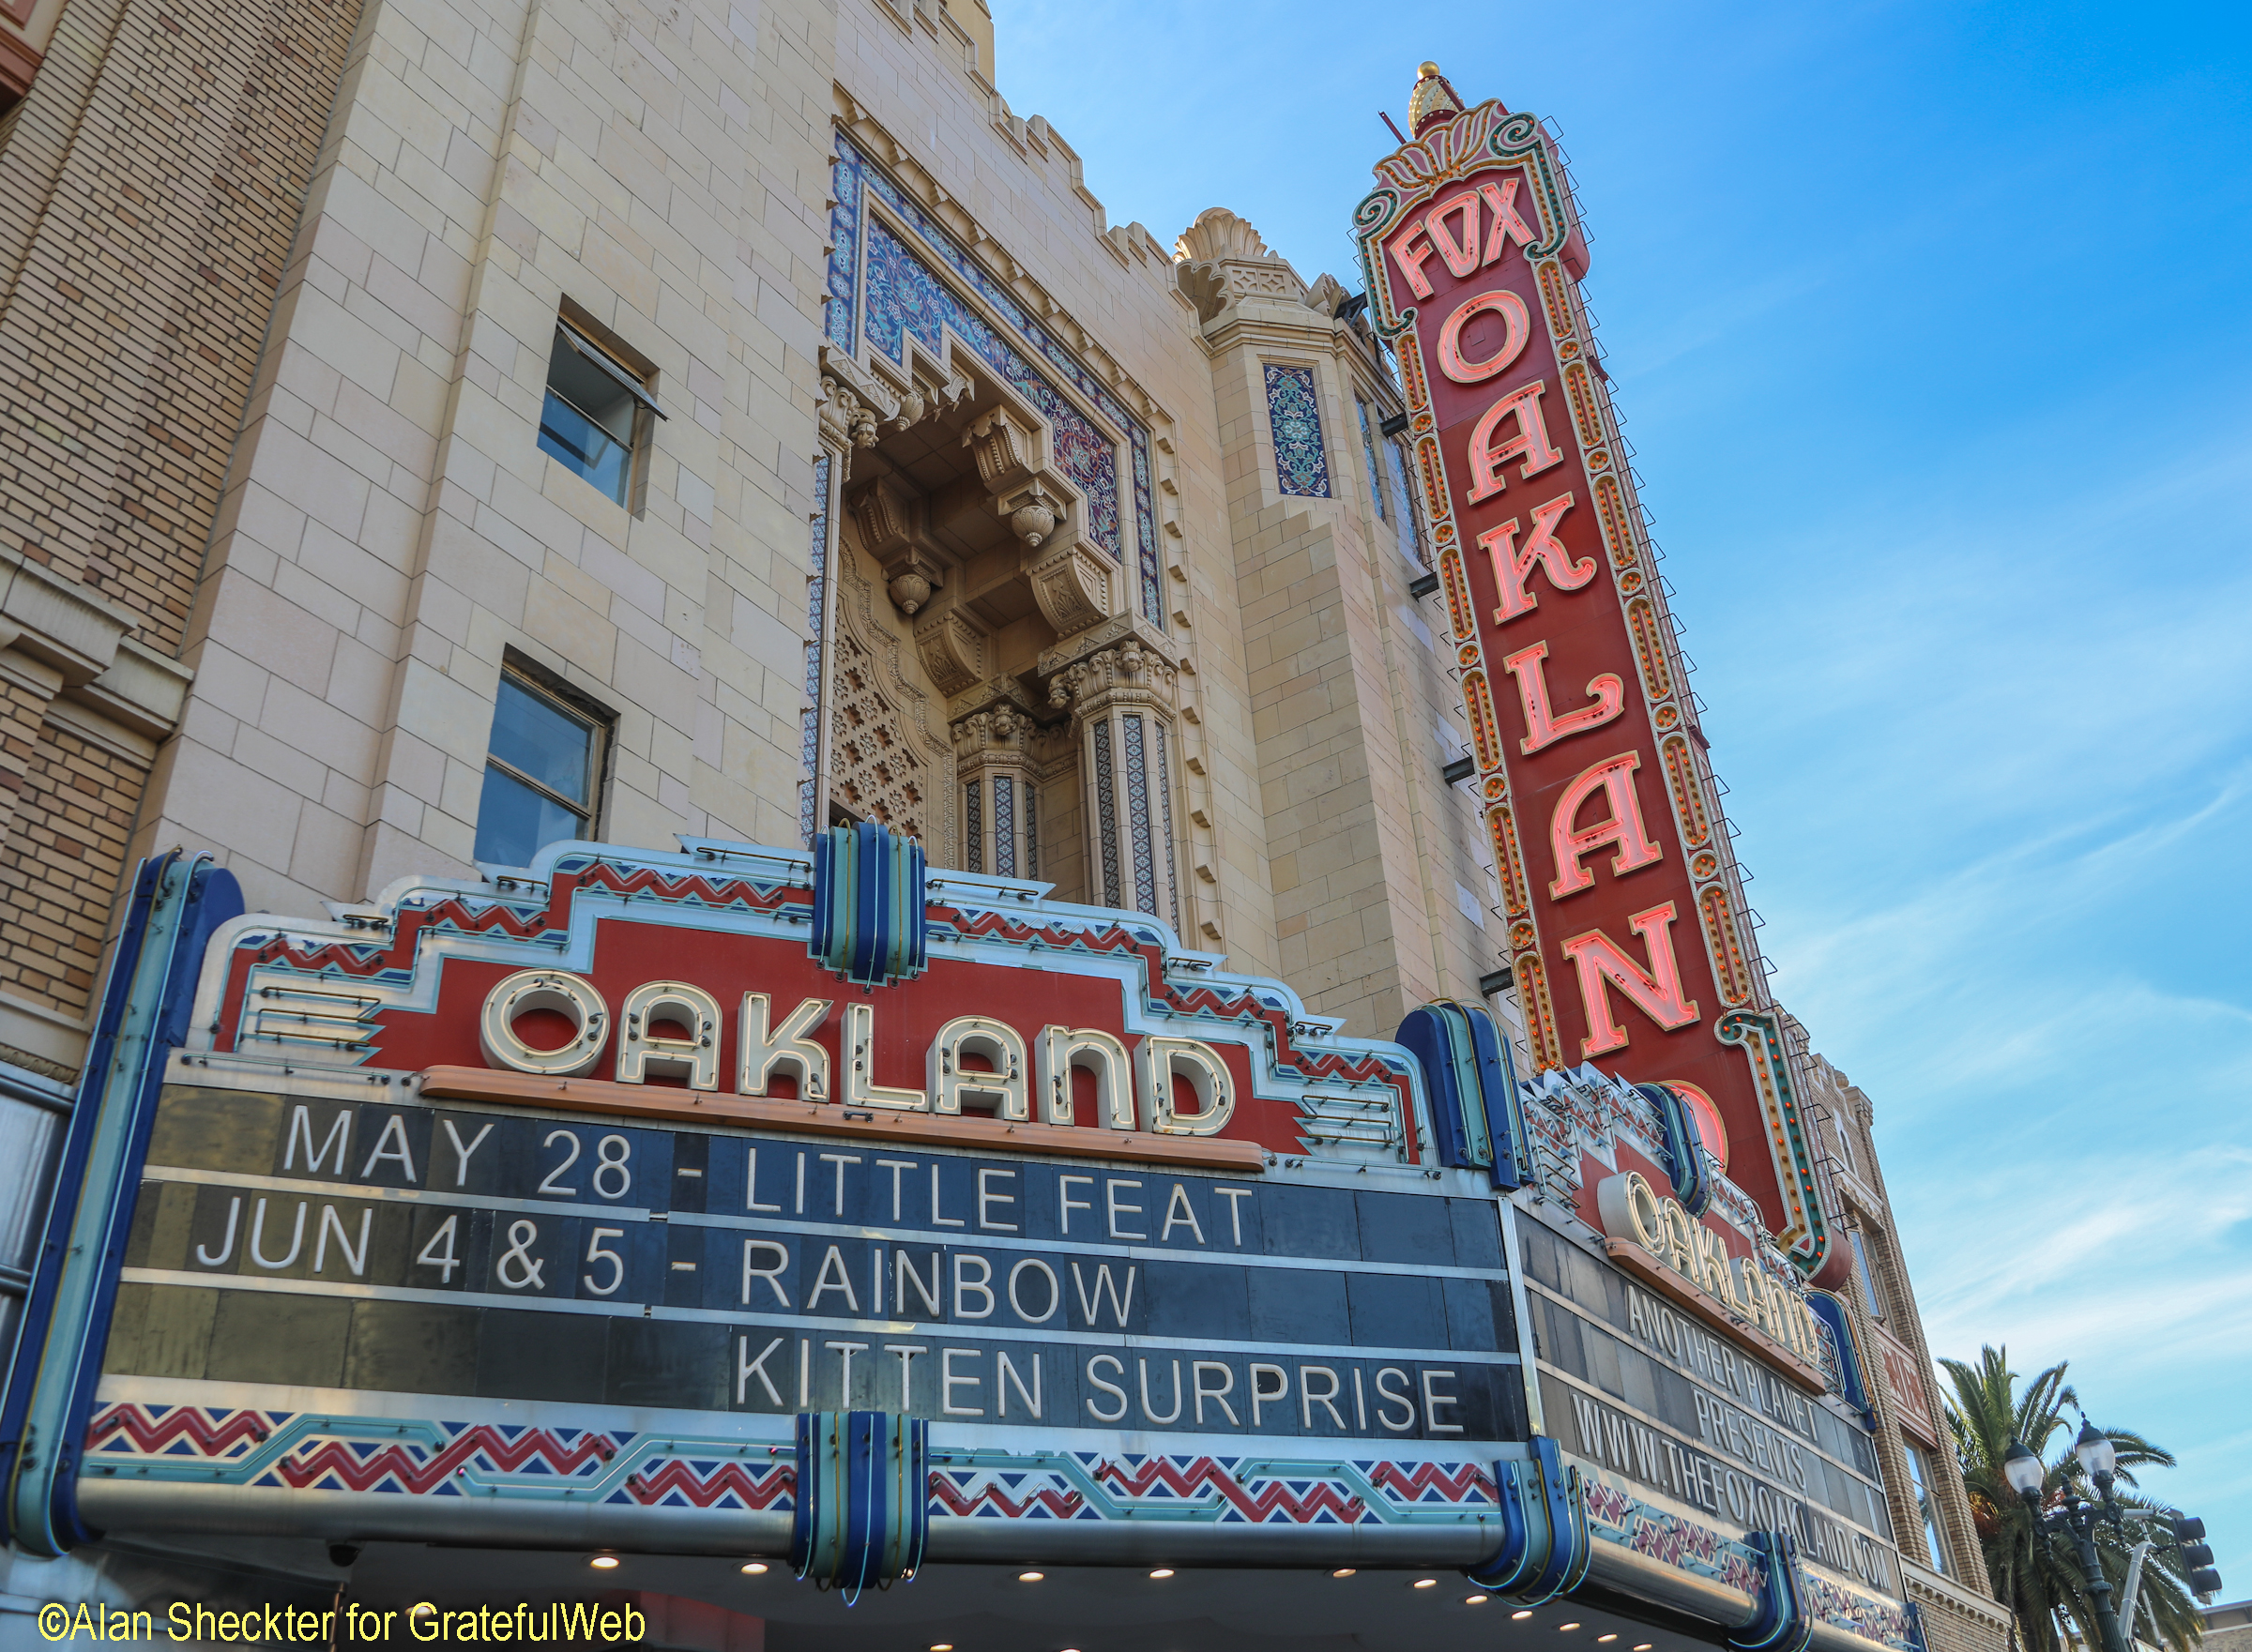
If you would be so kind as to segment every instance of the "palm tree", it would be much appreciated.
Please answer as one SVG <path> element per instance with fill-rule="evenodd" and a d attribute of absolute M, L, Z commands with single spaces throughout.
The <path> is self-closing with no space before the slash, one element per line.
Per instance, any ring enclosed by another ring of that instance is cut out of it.
<path fill-rule="evenodd" d="M 2069 1620 L 2085 1648 L 2101 1645 L 2083 1569 L 2069 1538 L 2044 1533 L 2003 1476 L 2002 1462 L 2013 1439 L 2020 1439 L 2047 1465 L 2042 1502 L 2052 1506 L 2074 1494 L 2099 1503 L 2073 1454 L 2064 1411 L 2081 1409 L 2062 1362 L 2036 1373 L 2019 1393 L 2004 1350 L 1986 1345 L 1976 1367 L 1954 1360 L 1941 1360 L 1954 1389 L 1942 1399 L 1992 1585 L 1999 1599 L 2016 1615 L 2018 1644 L 2028 1652 L 2060 1652 L 2060 1620 Z M 2113 1493 L 2123 1516 L 2122 1527 L 2100 1523 L 2094 1542 L 2118 1607 L 2135 1546 L 2148 1537 L 2159 1538 L 2143 1564 L 2135 1622 L 2126 1632 L 2173 1652 L 2191 1652 L 2202 1636 L 2197 1608 L 2187 1593 L 2178 1556 L 2165 1534 L 2163 1507 L 2135 1493 L 2134 1466 L 2173 1466 L 2173 1456 L 2131 1430 L 2106 1429 L 2118 1455 L 2118 1483 Z M 2065 1437 L 2052 1458 L 2048 1447 L 2062 1429 Z"/>

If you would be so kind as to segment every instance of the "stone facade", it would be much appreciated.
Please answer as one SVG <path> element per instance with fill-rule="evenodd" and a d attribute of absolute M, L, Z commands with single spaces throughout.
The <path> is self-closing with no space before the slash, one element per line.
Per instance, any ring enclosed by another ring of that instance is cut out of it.
<path fill-rule="evenodd" d="M 992 84 L 993 23 L 979 0 L 380 0 L 324 8 L 286 0 L 167 13 L 142 0 L 1 2 L 0 234 L 0 1087 L 20 1098 L 30 1165 L 77 1069 L 117 889 L 138 856 L 182 843 L 232 868 L 254 909 L 304 915 L 355 906 L 403 877 L 477 876 L 479 814 L 503 673 L 552 685 L 606 729 L 591 835 L 656 849 L 687 835 L 789 845 L 835 819 L 876 819 L 921 837 L 934 865 L 1053 884 L 1062 899 L 1138 909 L 1238 971 L 1281 977 L 1351 1035 L 1384 1038 L 1426 999 L 1486 1000 L 1525 1049 L 1507 978 L 1499 890 L 1475 802 L 1444 776 L 1468 739 L 1424 595 L 1425 540 L 1387 423 L 1402 403 L 1386 355 L 1335 276 L 1304 277 L 1219 206 L 1164 242 L 1140 224 L 1111 225 L 1061 134 L 1010 109 Z M 540 432 L 559 322 L 607 353 L 649 402 L 621 504 L 549 455 Z M 1893 1336 L 1929 1372 L 1858 1092 L 1821 1067 L 1815 1106 L 1839 1125 L 1829 1186 L 1887 1279 Z M 2000 1644 L 1957 1479 L 1940 1482 L 1947 1566 L 1910 1570 L 1936 1652 Z M 1879 1411 L 1894 1523 L 1914 1553 L 1897 1396 Z M 27 1190 L 10 1228 L 14 1266 L 38 1231 Z"/>
<path fill-rule="evenodd" d="M 1838 1294 L 1848 1304 L 1876 1413 L 1877 1444 L 1910 1598 L 1920 1604 L 1930 1652 L 1994 1652 L 2011 1643 L 2011 1619 L 1992 1596 L 1969 1502 L 1945 1424 L 1938 1374 L 1895 1235 L 1884 1177 L 1873 1137 L 1874 1107 L 1866 1094 L 1820 1054 L 1809 1054 L 1802 1066 L 1807 1078 L 1807 1110 L 1817 1136 L 1818 1166 L 1832 1211 L 1844 1228 L 1836 1239 L 1854 1248 L 1854 1279 Z M 1938 1531 L 1929 1534 L 1915 1494 L 1908 1452 L 1920 1447 L 1928 1475 L 1927 1489 Z M 1793 1039 L 1803 1041 L 1803 1030 L 1792 1023 Z"/>
<path fill-rule="evenodd" d="M 178 718 L 87 751 L 39 750 L 37 685 L 20 689 L 19 785 L 50 811 L 70 768 L 71 830 L 26 815 L 29 841 L 85 845 L 66 877 L 50 870 L 0 894 L 1 988 L 61 1017 L 39 1054 L 68 1070 L 108 894 L 133 857 L 175 841 L 213 853 L 268 910 L 359 902 L 402 874 L 471 874 L 495 691 L 510 662 L 572 691 L 612 722 L 597 834 L 662 847 L 679 834 L 790 842 L 832 818 L 880 817 L 923 836 L 935 865 L 1012 866 L 1076 898 L 1141 908 L 1240 967 L 1287 975 L 1355 1033 L 1387 1034 L 1413 1003 L 1497 986 L 1494 894 L 1468 805 L 1438 775 L 1463 742 L 1449 682 L 1409 584 L 1423 570 L 1411 508 L 1379 426 L 1399 394 L 1335 279 L 1304 280 L 1231 213 L 1207 212 L 1171 252 L 1140 225 L 1109 226 L 1061 136 L 999 100 L 982 10 L 852 0 L 841 7 L 379 2 L 358 27 L 280 53 L 308 68 L 269 238 L 218 260 L 195 238 L 237 245 L 229 205 L 183 213 L 175 265 L 272 300 L 171 335 L 144 296 L 149 347 L 207 367 L 144 378 L 205 386 L 221 416 L 127 484 L 38 499 L 31 478 L 68 472 L 53 453 L 25 454 L 14 530 L 190 690 Z M 662 411 L 626 505 L 614 504 L 540 449 L 545 377 L 558 317 L 615 345 Z M 68 88 L 49 76 L 16 122 L 9 159 L 39 159 L 41 101 Z M 55 206 L 45 278 L 67 305 L 76 245 Z M 155 76 L 171 36 L 154 28 L 103 73 Z M 272 146 L 279 112 L 251 101 L 227 118 Z M 99 186 L 67 178 L 55 199 L 88 216 Z M 243 41 L 277 39 L 280 12 L 244 23 Z"/>

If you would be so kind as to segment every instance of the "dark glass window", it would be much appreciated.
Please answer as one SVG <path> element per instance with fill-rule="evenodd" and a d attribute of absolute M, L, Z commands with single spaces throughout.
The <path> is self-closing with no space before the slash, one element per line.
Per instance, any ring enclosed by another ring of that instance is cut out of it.
<path fill-rule="evenodd" d="M 571 329 L 558 324 L 553 344 L 539 436 L 540 447 L 620 506 L 627 504 L 631 487 L 634 453 L 638 447 L 646 393 L 637 394 L 632 374 Z"/>
<path fill-rule="evenodd" d="M 545 844 L 593 836 L 604 724 L 594 715 L 540 688 L 510 669 L 501 676 L 478 820 L 475 857 L 484 863 L 525 867 Z"/>

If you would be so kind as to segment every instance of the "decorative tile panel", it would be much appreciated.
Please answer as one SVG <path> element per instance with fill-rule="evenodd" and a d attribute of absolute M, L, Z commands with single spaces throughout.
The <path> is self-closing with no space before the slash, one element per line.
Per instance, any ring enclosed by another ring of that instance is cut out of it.
<path fill-rule="evenodd" d="M 1156 916 L 1156 896 L 1143 717 L 1129 714 L 1121 718 L 1126 765 L 1128 813 L 1134 874 L 1134 904 L 1136 909 Z"/>
<path fill-rule="evenodd" d="M 871 343 L 897 361 L 905 355 L 904 333 L 909 333 L 936 354 L 944 330 L 951 329 L 1023 393 L 1052 426 L 1055 463 L 1083 493 L 1086 532 L 1116 559 L 1123 561 L 1116 443 L 1050 385 L 991 326 L 946 288 L 926 264 L 900 241 L 882 220 L 871 218 L 865 229 L 868 264 L 866 286 L 867 326 Z"/>
<path fill-rule="evenodd" d="M 1168 742 L 1162 729 L 1156 742 L 1156 749 L 1164 850 L 1167 863 L 1171 910 L 1170 918 L 1178 933 L 1180 926 L 1179 885 L 1178 879 L 1169 776 Z"/>
<path fill-rule="evenodd" d="M 814 461 L 814 508 L 810 528 L 807 638 L 804 647 L 804 704 L 801 712 L 801 779 L 799 785 L 799 819 L 801 842 L 810 847 L 818 824 L 818 768 L 821 688 L 829 578 L 830 494 L 832 457 L 825 452 Z"/>
<path fill-rule="evenodd" d="M 1115 909 L 1122 904 L 1117 828 L 1118 823 L 1110 720 L 1106 718 L 1094 722 L 1090 731 L 1093 745 L 1097 785 L 1097 808 L 1104 904 Z"/>
<path fill-rule="evenodd" d="M 1331 493 L 1318 415 L 1313 369 L 1267 363 L 1264 371 L 1280 492 L 1286 495 L 1329 497 Z"/>
<path fill-rule="evenodd" d="M 1027 782 L 1026 810 L 1027 863 L 1025 876 L 1038 878 L 1040 871 L 1039 818 L 1039 789 L 1036 783 Z"/>
<path fill-rule="evenodd" d="M 1002 876 L 1016 876 L 1014 846 L 1014 781 L 1012 776 L 997 774 L 993 778 L 995 830 L 995 874 Z"/>
<path fill-rule="evenodd" d="M 963 788 L 966 816 L 966 870 L 973 872 L 983 872 L 982 781 L 979 780 Z"/>
<path fill-rule="evenodd" d="M 909 195 L 875 165 L 842 133 L 838 133 L 830 234 L 828 334 L 831 345 L 857 353 L 862 337 L 898 358 L 904 329 L 936 349 L 939 326 L 951 326 L 976 353 L 1030 399 L 1056 426 L 1057 463 L 1087 495 L 1088 532 L 1117 558 L 1126 562 L 1125 529 L 1120 519 L 1118 445 L 1081 413 L 1058 386 L 1066 386 L 1127 438 L 1131 461 L 1135 568 L 1143 617 L 1164 628 L 1148 428 L 1133 417 L 1110 386 L 1082 364 Z M 896 216 L 915 243 L 912 250 L 867 209 L 872 195 Z M 967 290 L 983 311 L 974 308 L 934 274 L 934 264 Z"/>

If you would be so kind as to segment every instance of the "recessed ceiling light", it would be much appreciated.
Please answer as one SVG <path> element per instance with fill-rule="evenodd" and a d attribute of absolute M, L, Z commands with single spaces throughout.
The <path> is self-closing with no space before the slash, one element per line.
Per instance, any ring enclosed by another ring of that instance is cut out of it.
<path fill-rule="evenodd" d="M 1532 1611 L 1528 1609 L 1515 1611 L 1511 1615 L 1514 1620 L 1521 1621 L 1531 1618 L 1534 1614 Z"/>
<path fill-rule="evenodd" d="M 1434 1578 L 1423 1578 L 1415 1581 L 1411 1586 L 1416 1589 L 1428 1589 L 1436 1586 L 1438 1580 Z"/>
<path fill-rule="evenodd" d="M 1357 1569 L 1347 1568 L 1333 1570 L 1331 1575 L 1334 1578 L 1348 1578 L 1355 1575 Z"/>
<path fill-rule="evenodd" d="M 1018 1574 L 1018 1581 L 1026 1583 L 1036 1583 L 1043 1580 L 1045 1574 L 1038 1570 L 1027 1570 Z"/>
<path fill-rule="evenodd" d="M 1149 1577 L 1156 1580 L 1168 1579 L 1175 1575 L 1173 1569 L 1167 1568 L 1153 1569 L 1149 1573 Z"/>
<path fill-rule="evenodd" d="M 1616 1633 L 1607 1633 L 1597 1637 L 1597 1644 L 1608 1644 L 1616 1641 L 1618 1637 Z"/>
<path fill-rule="evenodd" d="M 742 1574 L 753 1576 L 763 1575 L 769 1569 L 766 1563 L 753 1561 L 744 1565 L 739 1569 Z"/>
<path fill-rule="evenodd" d="M 927 1652 L 954 1652 L 953 1644 L 950 1643 L 938 1643 L 930 1646 Z"/>
<path fill-rule="evenodd" d="M 604 1554 L 592 1557 L 589 1562 L 590 1567 L 599 1569 L 613 1569 L 620 1565 L 619 1559 L 613 1555 Z"/>
<path fill-rule="evenodd" d="M 1473 1605 L 1486 1603 L 1490 1598 L 1486 1595 L 1481 1593 L 1465 1598 L 1464 1605 Z"/>
<path fill-rule="evenodd" d="M 1633 1652 L 1653 1652 L 1653 1644 L 1646 1643 L 1635 1645 Z"/>
<path fill-rule="evenodd" d="M 1558 1626 L 1560 1632 L 1566 1632 L 1579 1629 L 1583 1626 L 1577 1622 L 1566 1622 Z"/>

